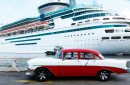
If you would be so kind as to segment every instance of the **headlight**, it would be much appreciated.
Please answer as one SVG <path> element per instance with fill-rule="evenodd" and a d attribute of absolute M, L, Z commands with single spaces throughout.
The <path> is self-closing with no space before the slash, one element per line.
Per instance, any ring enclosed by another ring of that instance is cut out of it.
<path fill-rule="evenodd" d="M 126 66 L 128 68 L 130 68 L 130 61 L 127 61 Z"/>

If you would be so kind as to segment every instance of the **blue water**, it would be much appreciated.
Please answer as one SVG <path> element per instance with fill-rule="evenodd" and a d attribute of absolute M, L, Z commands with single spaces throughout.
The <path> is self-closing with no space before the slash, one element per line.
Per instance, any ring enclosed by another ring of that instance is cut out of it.
<path fill-rule="evenodd" d="M 42 58 L 47 57 L 55 57 L 53 56 L 48 56 L 45 54 L 20 54 L 6 53 L 0 53 L 0 58 L 37 58 L 44 57 Z M 123 55 L 113 56 L 115 55 L 104 55 L 105 58 L 114 59 L 130 59 L 130 55 L 125 56 Z M 12 65 L 12 61 L 0 61 L 0 67 L 11 67 Z M 28 63 L 27 65 L 27 61 L 16 61 L 16 66 L 19 67 L 27 67 Z"/>

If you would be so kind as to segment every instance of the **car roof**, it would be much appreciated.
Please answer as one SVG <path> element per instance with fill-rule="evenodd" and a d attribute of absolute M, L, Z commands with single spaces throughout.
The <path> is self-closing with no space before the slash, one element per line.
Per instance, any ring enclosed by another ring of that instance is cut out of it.
<path fill-rule="evenodd" d="M 67 52 L 79 52 L 92 53 L 98 55 L 99 55 L 99 52 L 93 50 L 85 49 L 64 49 L 60 50 L 64 53 Z"/>

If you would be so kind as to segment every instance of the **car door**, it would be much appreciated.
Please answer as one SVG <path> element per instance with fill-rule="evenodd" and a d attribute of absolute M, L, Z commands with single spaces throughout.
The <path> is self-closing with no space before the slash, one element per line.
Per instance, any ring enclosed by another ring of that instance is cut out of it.
<path fill-rule="evenodd" d="M 59 60 L 59 76 L 80 76 L 80 61 L 78 59 L 78 52 L 68 52 L 64 54 L 64 59 L 63 60 Z"/>
<path fill-rule="evenodd" d="M 81 60 L 80 58 L 81 62 L 80 60 L 81 64 L 81 75 L 84 76 L 92 76 L 96 74 L 96 72 L 95 72 L 98 67 L 97 68 L 95 64 L 95 67 L 93 64 L 92 66 L 87 64 L 90 62 L 94 63 L 92 64 L 96 63 L 96 59 L 99 59 L 99 57 L 92 53 L 80 53 Z"/>

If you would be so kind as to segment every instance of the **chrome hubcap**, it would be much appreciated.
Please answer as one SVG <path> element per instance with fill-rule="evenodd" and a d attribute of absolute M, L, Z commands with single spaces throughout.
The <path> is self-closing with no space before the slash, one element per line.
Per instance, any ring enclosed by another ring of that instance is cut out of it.
<path fill-rule="evenodd" d="M 104 71 L 100 72 L 100 77 L 103 81 L 104 80 L 108 79 L 109 73 L 107 71 Z"/>
<path fill-rule="evenodd" d="M 38 76 L 40 80 L 45 80 L 46 79 L 47 73 L 44 71 L 41 72 L 40 71 Z"/>

